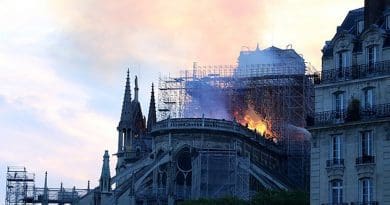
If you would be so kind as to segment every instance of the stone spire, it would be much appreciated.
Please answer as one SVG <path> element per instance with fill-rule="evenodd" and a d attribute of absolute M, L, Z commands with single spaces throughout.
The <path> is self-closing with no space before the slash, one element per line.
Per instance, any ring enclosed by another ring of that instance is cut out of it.
<path fill-rule="evenodd" d="M 44 188 L 43 198 L 42 205 L 48 205 L 48 193 L 47 178 L 47 170 L 45 173 Z"/>
<path fill-rule="evenodd" d="M 122 108 L 121 117 L 120 121 L 122 122 L 125 121 L 129 121 L 131 118 L 131 89 L 130 85 L 129 70 L 127 70 L 127 74 L 125 90 L 123 102 Z"/>
<path fill-rule="evenodd" d="M 156 123 L 156 110 L 155 103 L 154 88 L 154 84 L 152 83 L 151 97 L 150 102 L 148 117 L 147 122 L 147 131 L 150 132 L 152 128 Z"/>
<path fill-rule="evenodd" d="M 109 162 L 109 155 L 108 150 L 105 150 L 105 152 L 103 158 L 103 163 L 101 175 L 99 183 L 101 193 L 102 192 L 110 192 L 111 190 L 111 186 L 110 184 L 111 180 Z"/>
<path fill-rule="evenodd" d="M 138 102 L 138 90 L 139 92 L 138 83 L 138 78 L 139 77 L 135 76 L 135 86 L 134 90 L 135 94 L 134 101 L 137 102 Z"/>

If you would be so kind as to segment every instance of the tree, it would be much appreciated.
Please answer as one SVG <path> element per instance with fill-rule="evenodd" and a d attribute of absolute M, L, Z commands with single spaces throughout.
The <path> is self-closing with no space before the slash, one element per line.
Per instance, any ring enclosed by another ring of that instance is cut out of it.
<path fill-rule="evenodd" d="M 352 98 L 348 106 L 347 111 L 346 121 L 356 121 L 360 120 L 360 101 L 358 99 Z"/>
<path fill-rule="evenodd" d="M 179 203 L 179 205 L 310 205 L 308 193 L 299 191 L 284 191 L 266 190 L 262 190 L 253 197 L 251 201 L 246 201 L 233 197 L 229 197 L 218 199 L 203 199 L 187 201 Z"/>
<path fill-rule="evenodd" d="M 178 204 L 180 205 L 249 205 L 249 203 L 243 200 L 233 197 L 224 197 L 226 198 L 214 199 L 205 199 L 193 200 L 185 201 Z"/>
<path fill-rule="evenodd" d="M 264 190 L 260 192 L 252 199 L 251 204 L 256 205 L 309 205 L 309 197 L 307 193 L 298 191 L 282 191 L 268 190 Z"/>

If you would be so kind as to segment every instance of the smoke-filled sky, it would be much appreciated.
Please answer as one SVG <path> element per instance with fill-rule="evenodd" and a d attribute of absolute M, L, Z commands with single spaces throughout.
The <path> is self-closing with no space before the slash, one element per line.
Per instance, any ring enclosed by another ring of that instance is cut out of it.
<path fill-rule="evenodd" d="M 45 169 L 49 172 L 49 186 L 59 187 L 61 180 L 68 187 L 85 187 L 89 178 L 95 187 L 100 173 L 102 156 L 106 148 L 113 154 L 116 149 L 117 135 L 115 129 L 119 119 L 126 71 L 129 66 L 132 77 L 136 74 L 140 77 L 140 98 L 145 112 L 148 105 L 151 82 L 157 83 L 159 74 L 166 75 L 191 66 L 196 61 L 199 65 L 230 64 L 236 63 L 239 51 L 248 47 L 254 49 L 258 42 L 261 49 L 274 45 L 282 48 L 290 44 L 319 70 L 321 65 L 321 49 L 325 41 L 331 38 L 349 10 L 363 6 L 363 0 L 225 0 L 117 0 L 113 1 L 95 0 L 0 0 L 0 152 L 0 204 L 4 204 L 5 190 L 5 174 L 7 165 L 23 165 L 36 174 L 37 184 L 42 186 Z"/>

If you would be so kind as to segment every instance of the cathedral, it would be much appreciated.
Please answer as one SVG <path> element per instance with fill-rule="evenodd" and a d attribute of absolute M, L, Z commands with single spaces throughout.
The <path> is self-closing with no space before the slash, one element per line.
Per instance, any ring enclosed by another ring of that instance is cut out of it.
<path fill-rule="evenodd" d="M 142 112 L 139 97 L 138 79 L 135 75 L 134 84 L 134 97 L 132 97 L 129 73 L 128 71 L 121 114 L 117 128 L 118 136 L 118 150 L 113 156 L 117 158 L 114 177 L 110 172 L 109 162 L 110 158 L 108 151 L 104 152 L 102 169 L 98 187 L 92 189 L 85 195 L 77 200 L 76 204 L 84 205 L 139 204 L 166 204 L 173 205 L 180 201 L 203 198 L 218 198 L 228 196 L 234 196 L 248 200 L 260 189 L 291 190 L 297 188 L 286 176 L 285 156 L 278 145 L 235 121 L 206 118 L 170 118 L 157 122 L 154 87 L 152 83 L 149 111 L 147 121 Z"/>

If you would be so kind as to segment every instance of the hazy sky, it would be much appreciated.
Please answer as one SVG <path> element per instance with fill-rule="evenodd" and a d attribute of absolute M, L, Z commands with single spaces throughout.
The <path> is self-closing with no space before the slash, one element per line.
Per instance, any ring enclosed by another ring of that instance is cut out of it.
<path fill-rule="evenodd" d="M 195 60 L 200 65 L 216 65 L 235 64 L 240 50 L 245 46 L 254 49 L 258 42 L 261 49 L 273 45 L 283 48 L 290 44 L 320 71 L 321 65 L 321 49 L 325 40 L 330 40 L 349 10 L 363 6 L 363 0 L 194 0 L 117 0 L 113 1 L 99 0 L 27 0 L 23 1 L 11 0 L 0 0 L 0 152 L 0 204 L 4 204 L 5 190 L 5 174 L 7 165 L 23 165 L 36 174 L 37 186 L 42 186 L 45 169 L 49 172 L 49 186 L 59 187 L 62 180 L 65 187 L 86 187 L 88 178 L 95 187 L 101 170 L 102 155 L 107 148 L 111 154 L 115 153 L 117 141 L 116 128 L 120 114 L 126 69 L 130 68 L 132 76 L 139 75 L 140 81 L 140 97 L 144 111 L 148 105 L 151 81 L 157 83 L 159 74 L 166 75 L 191 66 Z M 111 158 L 113 169 L 115 159 Z"/>

